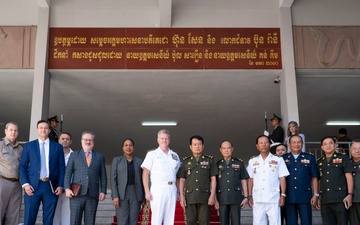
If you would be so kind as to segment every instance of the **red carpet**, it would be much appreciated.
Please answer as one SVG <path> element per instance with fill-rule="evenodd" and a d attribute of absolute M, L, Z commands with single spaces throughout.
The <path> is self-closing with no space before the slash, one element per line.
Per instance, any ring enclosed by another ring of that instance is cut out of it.
<path fill-rule="evenodd" d="M 149 202 L 146 202 L 146 203 L 141 211 L 139 215 L 139 220 L 138 224 L 141 225 L 151 225 L 151 213 L 150 206 Z M 179 225 L 185 225 L 185 217 L 184 212 L 179 202 L 177 202 L 176 207 L 174 224 Z M 214 207 L 211 207 L 211 211 L 210 220 L 211 224 L 220 224 L 220 219 Z M 114 217 L 114 221 L 111 225 L 117 225 L 117 219 L 115 215 Z"/>

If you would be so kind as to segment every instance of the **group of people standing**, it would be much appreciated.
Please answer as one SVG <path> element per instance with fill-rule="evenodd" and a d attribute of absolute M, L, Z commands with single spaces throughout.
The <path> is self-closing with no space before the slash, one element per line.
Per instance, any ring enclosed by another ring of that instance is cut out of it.
<path fill-rule="evenodd" d="M 281 209 L 286 209 L 283 214 L 287 225 L 297 225 L 300 218 L 301 224 L 312 225 L 312 207 L 320 209 L 324 224 L 354 224 L 358 224 L 360 204 L 356 199 L 360 197 L 359 188 L 355 185 L 359 182 L 360 160 L 360 140 L 354 140 L 350 150 L 354 164 L 352 165 L 350 159 L 347 155 L 335 152 L 335 142 L 331 136 L 324 137 L 321 141 L 321 147 L 325 155 L 316 161 L 314 155 L 302 151 L 304 146 L 303 137 L 297 134 L 290 136 L 288 140 L 289 152 L 280 157 L 270 153 L 271 139 L 264 134 L 256 138 L 256 147 L 260 154 L 249 160 L 247 168 L 244 165 L 243 160 L 232 156 L 234 149 L 231 142 L 227 140 L 221 142 L 219 149 L 222 155 L 222 159 L 215 161 L 212 156 L 204 154 L 204 140 L 200 135 L 195 135 L 190 138 L 189 147 L 192 154 L 180 160 L 177 154 L 169 149 L 170 139 L 170 132 L 161 129 L 158 134 L 159 147 L 155 150 L 148 152 L 143 163 L 138 167 L 143 169 L 142 177 L 146 200 L 150 201 L 152 213 L 151 224 L 173 224 L 176 197 L 178 198 L 186 216 L 186 224 L 210 224 L 210 207 L 213 206 L 219 210 L 221 225 L 240 224 L 241 210 L 248 204 L 253 210 L 253 224 L 282 224 Z M 178 188 L 174 185 L 178 181 Z"/>
<path fill-rule="evenodd" d="M 287 168 L 289 173 L 285 178 L 286 188 L 284 192 L 280 187 L 281 195 L 286 199 L 284 207 L 281 207 L 281 224 L 297 225 L 300 216 L 301 224 L 312 224 L 312 211 L 311 206 L 317 209 L 321 210 L 323 224 L 330 225 L 349 225 L 354 225 L 359 223 L 360 219 L 359 201 L 360 193 L 359 191 L 360 167 L 358 167 L 360 159 L 360 139 L 356 139 L 352 141 L 347 136 L 347 131 L 343 128 L 339 130 L 339 135 L 341 139 L 337 140 L 335 136 L 326 136 L 321 141 L 321 148 L 323 151 L 323 156 L 316 160 L 313 155 L 305 152 L 305 138 L 304 134 L 300 133 L 298 124 L 294 121 L 290 121 L 288 125 L 287 136 L 288 137 L 284 138 L 285 133 L 280 125 L 281 118 L 274 114 L 271 120 L 271 123 L 274 129 L 271 135 L 268 131 L 264 131 L 264 135 L 269 137 L 271 145 L 271 152 L 283 159 Z M 338 145 L 336 141 L 351 142 L 350 148 L 348 154 L 344 153 L 348 145 Z"/>
<path fill-rule="evenodd" d="M 321 147 L 325 155 L 316 161 L 314 156 L 304 151 L 304 137 L 296 133 L 288 137 L 287 146 L 276 144 L 275 149 L 283 147 L 287 153 L 280 156 L 271 153 L 272 144 L 276 143 L 268 132 L 256 138 L 256 145 L 259 155 L 252 157 L 246 167 L 242 159 L 233 156 L 234 148 L 230 140 L 221 141 L 219 148 L 222 158 L 216 161 L 212 156 L 204 153 L 205 141 L 199 134 L 189 138 L 190 155 L 180 159 L 178 154 L 170 149 L 170 132 L 162 128 L 157 135 L 158 148 L 148 152 L 144 160 L 134 156 L 135 144 L 129 137 L 122 142 L 123 155 L 113 159 L 110 172 L 111 188 L 111 197 L 116 210 L 119 225 L 135 225 L 144 200 L 150 201 L 152 225 L 173 225 L 177 199 L 184 210 L 187 225 L 210 225 L 210 206 L 219 210 L 221 225 L 240 225 L 241 209 L 248 205 L 253 210 L 253 225 L 281 225 L 285 220 L 288 225 L 297 225 L 299 218 L 304 225 L 312 224 L 312 207 L 320 209 L 324 224 L 356 225 L 360 220 L 360 140 L 354 140 L 350 148 L 351 158 L 335 151 L 336 145 L 332 136 L 326 136 L 321 141 Z M 38 139 L 25 143 L 24 148 L 17 142 L 18 126 L 14 121 L 5 125 L 5 137 L 0 143 L 0 215 L 6 225 L 18 224 L 22 190 L 24 190 L 24 225 L 34 225 L 41 202 L 43 206 L 43 225 L 62 224 L 80 225 L 83 219 L 86 225 L 95 224 L 95 220 L 98 202 L 104 200 L 107 192 L 107 179 L 104 156 L 94 149 L 95 134 L 89 130 L 82 133 L 81 140 L 82 150 L 72 152 L 71 148 L 72 138 L 69 133 L 63 132 L 58 135 L 58 143 L 49 139 L 51 131 L 48 121 L 40 120 L 37 124 Z M 275 116 L 271 119 L 280 122 L 281 118 Z M 79 188 L 78 194 L 73 187 L 75 183 Z"/>
<path fill-rule="evenodd" d="M 19 132 L 18 125 L 14 122 L 10 122 L 5 125 L 5 137 L 0 143 L 0 213 L 1 219 L 0 224 L 11 225 L 15 225 L 19 224 L 19 214 L 22 198 L 22 194 L 24 190 L 24 225 L 35 225 L 40 205 L 42 203 L 43 219 L 42 223 L 45 225 L 65 225 L 67 224 L 80 225 L 84 217 L 84 224 L 95 224 L 96 213 L 98 202 L 105 199 L 107 188 L 107 179 L 105 165 L 105 158 L 101 153 L 93 150 L 95 134 L 90 131 L 83 132 L 81 139 L 82 149 L 73 153 L 70 147 L 72 140 L 71 134 L 63 132 L 57 136 L 59 143 L 49 139 L 51 128 L 47 120 L 39 120 L 37 124 L 36 130 L 38 138 L 27 143 L 22 147 L 16 140 Z M 71 186 L 75 183 L 81 187 L 77 195 L 74 194 Z"/>

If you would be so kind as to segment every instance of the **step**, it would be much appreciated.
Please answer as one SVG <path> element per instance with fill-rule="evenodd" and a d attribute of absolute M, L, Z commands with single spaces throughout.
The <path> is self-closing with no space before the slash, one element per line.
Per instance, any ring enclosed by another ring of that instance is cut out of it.
<path fill-rule="evenodd" d="M 114 219 L 116 214 L 115 212 L 115 208 L 112 202 L 111 197 L 111 190 L 109 190 L 105 200 L 99 203 L 97 212 L 96 217 L 96 224 L 99 225 L 111 225 L 111 224 L 115 225 L 118 223 L 114 223 Z M 241 224 L 245 225 L 252 224 L 252 210 L 247 205 L 241 212 Z M 183 211 L 178 202 L 177 204 L 176 217 L 183 221 L 175 221 L 174 224 L 181 225 L 185 224 L 183 220 L 184 216 Z M 321 215 L 319 210 L 313 210 L 313 225 L 318 225 L 322 224 Z M 215 225 L 219 224 L 219 216 L 214 216 L 214 212 L 217 212 L 212 208 L 212 218 L 210 223 Z M 42 207 L 40 207 L 36 223 L 38 225 L 42 225 Z M 20 212 L 20 223 L 23 223 L 24 209 L 24 205 L 22 204 Z M 143 223 L 143 224 L 139 223 L 139 225 L 151 225 L 150 221 L 148 224 Z M 140 214 L 139 217 L 145 216 L 146 215 Z M 151 219 L 151 215 L 147 217 L 149 220 Z"/>

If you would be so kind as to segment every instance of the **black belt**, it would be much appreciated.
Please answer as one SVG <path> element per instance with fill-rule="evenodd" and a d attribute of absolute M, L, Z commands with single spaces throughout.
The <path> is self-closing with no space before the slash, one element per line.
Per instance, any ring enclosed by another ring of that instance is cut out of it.
<path fill-rule="evenodd" d="M 16 178 L 8 178 L 1 175 L 0 174 L 0 178 L 3 179 L 13 182 L 16 182 L 20 180 Z"/>

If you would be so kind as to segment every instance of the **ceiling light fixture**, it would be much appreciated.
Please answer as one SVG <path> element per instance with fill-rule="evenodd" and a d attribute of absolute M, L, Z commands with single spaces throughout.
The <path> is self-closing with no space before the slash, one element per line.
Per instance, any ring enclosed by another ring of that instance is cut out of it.
<path fill-rule="evenodd" d="M 360 125 L 360 121 L 330 121 L 326 123 L 326 125 L 341 126 L 358 126 Z"/>
<path fill-rule="evenodd" d="M 142 122 L 142 126 L 176 126 L 177 124 L 178 123 L 173 121 L 169 121 L 167 122 Z"/>

